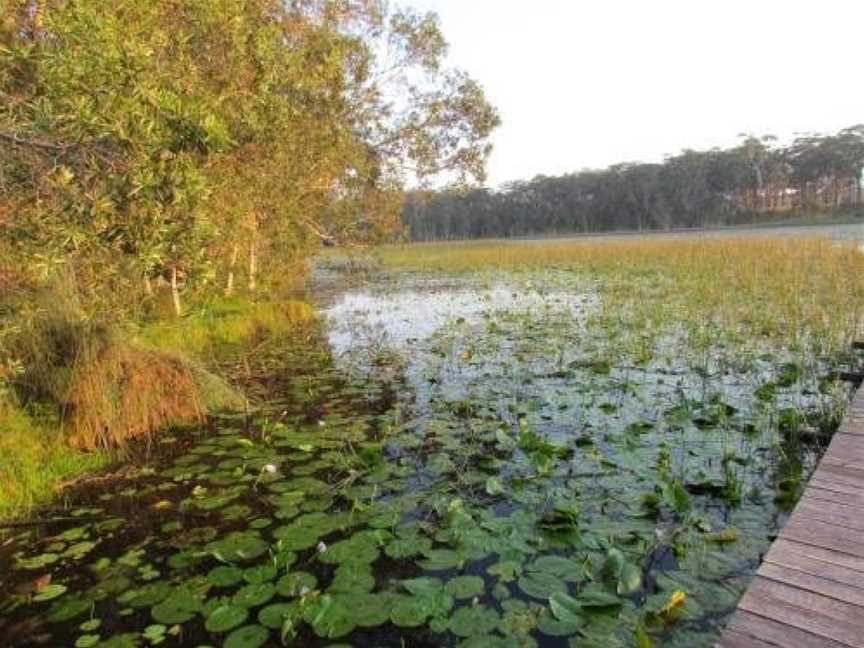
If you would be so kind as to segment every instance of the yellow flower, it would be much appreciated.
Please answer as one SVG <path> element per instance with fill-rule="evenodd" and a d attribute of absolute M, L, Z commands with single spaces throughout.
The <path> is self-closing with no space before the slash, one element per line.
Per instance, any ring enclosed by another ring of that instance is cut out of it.
<path fill-rule="evenodd" d="M 680 606 L 685 603 L 687 596 L 685 592 L 679 590 L 675 590 L 670 597 L 666 604 L 661 608 L 660 613 L 662 615 L 667 615 Z"/>

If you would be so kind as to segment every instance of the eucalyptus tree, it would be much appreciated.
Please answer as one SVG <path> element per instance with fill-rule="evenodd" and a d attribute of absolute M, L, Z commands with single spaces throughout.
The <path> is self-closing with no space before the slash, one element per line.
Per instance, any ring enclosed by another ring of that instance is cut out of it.
<path fill-rule="evenodd" d="M 408 181 L 422 181 L 443 173 L 460 179 L 482 179 L 489 135 L 499 120 L 478 84 L 461 72 L 445 67 L 446 43 L 434 14 L 421 14 L 373 0 L 203 0 L 173 3 L 150 0 L 10 1 L 0 8 L 0 129 L 0 213 L 5 214 L 0 234 L 32 268 L 38 266 L 45 276 L 74 272 L 95 297 L 129 295 L 149 288 L 156 277 L 171 281 L 176 309 L 181 311 L 180 286 L 234 290 L 234 274 L 243 258 L 248 288 L 255 289 L 262 260 L 287 254 L 299 262 L 318 241 L 344 243 L 381 239 L 398 229 L 401 192 Z"/>

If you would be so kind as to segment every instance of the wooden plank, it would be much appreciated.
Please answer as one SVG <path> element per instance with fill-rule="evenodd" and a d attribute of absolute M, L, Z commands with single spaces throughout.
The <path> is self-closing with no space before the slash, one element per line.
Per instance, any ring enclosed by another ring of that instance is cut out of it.
<path fill-rule="evenodd" d="M 819 466 L 814 476 L 824 479 L 834 481 L 838 483 L 847 484 L 856 488 L 860 489 L 864 488 L 864 470 L 854 466 L 840 466 L 822 462 Z"/>
<path fill-rule="evenodd" d="M 794 553 L 811 559 L 823 561 L 844 569 L 864 573 L 864 558 L 836 552 L 817 546 L 798 542 L 782 536 L 773 543 L 768 555 L 775 551 Z"/>
<path fill-rule="evenodd" d="M 816 575 L 797 570 L 785 565 L 781 566 L 770 562 L 762 563 L 758 573 L 761 577 L 801 589 L 819 595 L 835 599 L 842 602 L 861 607 L 860 614 L 864 616 L 864 589 L 845 584 Z"/>
<path fill-rule="evenodd" d="M 795 517 L 832 523 L 859 532 L 864 532 L 864 515 L 861 514 L 860 509 L 832 502 L 820 502 L 802 498 L 795 509 Z"/>
<path fill-rule="evenodd" d="M 764 559 L 763 564 L 773 564 L 786 569 L 791 569 L 824 578 L 853 587 L 864 590 L 864 572 L 837 565 L 832 562 L 815 558 L 809 555 L 779 548 L 776 542 Z"/>
<path fill-rule="evenodd" d="M 826 615 L 811 607 L 813 601 L 786 593 L 783 586 L 766 587 L 760 586 L 761 579 L 757 576 L 739 604 L 739 608 L 752 613 L 821 637 L 850 646 L 859 646 L 862 633 L 860 626 L 860 614 L 857 623 Z"/>
<path fill-rule="evenodd" d="M 782 537 L 847 554 L 860 558 L 864 558 L 864 544 L 861 540 L 862 536 L 852 530 L 813 520 L 798 519 L 793 515 L 781 533 Z"/>
<path fill-rule="evenodd" d="M 755 614 L 739 609 L 727 625 L 728 630 L 752 639 L 756 642 L 762 642 L 772 646 L 787 648 L 794 646 L 805 646 L 815 648 L 843 648 L 843 644 Z M 745 644 L 758 647 L 759 643 Z"/>
<path fill-rule="evenodd" d="M 774 643 L 769 643 L 748 635 L 739 633 L 735 630 L 727 629 L 719 641 L 714 645 L 718 648 L 777 648 L 778 644 Z"/>
<path fill-rule="evenodd" d="M 808 615 L 821 616 L 839 623 L 847 623 L 858 627 L 864 619 L 864 610 L 859 606 L 832 598 L 795 586 L 782 583 L 759 576 L 753 579 L 745 597 L 751 594 L 761 599 L 770 599 L 782 602 L 808 611 Z"/>
<path fill-rule="evenodd" d="M 808 487 L 812 486 L 817 488 L 847 495 L 860 499 L 861 487 L 840 482 L 817 471 L 810 480 Z"/>
<path fill-rule="evenodd" d="M 859 494 L 839 493 L 812 483 L 809 483 L 805 492 L 809 496 L 816 499 L 832 502 L 847 504 L 851 506 L 862 507 L 862 499 Z"/>

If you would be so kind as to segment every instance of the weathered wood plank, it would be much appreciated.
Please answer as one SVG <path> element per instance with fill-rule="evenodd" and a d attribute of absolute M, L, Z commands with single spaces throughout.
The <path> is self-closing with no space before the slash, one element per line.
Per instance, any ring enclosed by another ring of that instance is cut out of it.
<path fill-rule="evenodd" d="M 735 630 L 727 629 L 720 640 L 714 645 L 718 648 L 777 648 L 778 643 L 769 643 L 749 635 L 739 633 Z"/>
<path fill-rule="evenodd" d="M 758 648 L 761 642 L 773 646 L 788 648 L 795 646 L 805 646 L 815 648 L 842 648 L 846 645 L 758 615 L 739 609 L 734 615 L 727 626 L 728 629 L 744 637 L 750 638 L 756 643 L 744 644 Z"/>
<path fill-rule="evenodd" d="M 788 566 L 782 566 L 769 562 L 764 562 L 758 572 L 761 577 L 810 592 L 819 595 L 835 599 L 842 602 L 861 607 L 860 614 L 864 615 L 864 589 L 852 586 L 822 577 L 794 569 Z"/>
<path fill-rule="evenodd" d="M 782 536 L 786 538 L 855 556 L 864 559 L 864 544 L 862 535 L 852 530 L 820 522 L 815 520 L 799 519 L 793 516 L 782 531 Z"/>
<path fill-rule="evenodd" d="M 821 616 L 839 623 L 847 623 L 853 626 L 860 625 L 864 619 L 864 611 L 861 607 L 803 589 L 799 587 L 782 583 L 757 576 L 751 583 L 745 596 L 752 595 L 762 600 L 771 599 L 809 611 L 807 616 Z M 801 622 L 807 623 L 808 619 Z"/>
<path fill-rule="evenodd" d="M 762 579 L 755 578 L 739 604 L 740 609 L 833 641 L 850 646 L 859 646 L 862 635 L 860 613 L 857 622 L 846 619 L 838 619 L 839 614 L 829 616 L 818 610 L 811 607 L 815 600 L 821 598 L 816 596 L 806 597 L 790 594 L 785 586 L 764 587 Z"/>
<path fill-rule="evenodd" d="M 812 483 L 809 483 L 805 492 L 810 496 L 814 498 L 832 502 L 844 503 L 853 506 L 862 507 L 861 501 L 862 499 L 859 494 L 839 493 Z"/>
<path fill-rule="evenodd" d="M 781 536 L 774 542 L 768 555 L 775 551 L 786 551 L 829 563 L 841 568 L 864 573 L 864 558 L 837 552 L 817 546 L 795 541 L 787 537 Z"/>
<path fill-rule="evenodd" d="M 798 517 L 804 516 L 808 519 L 831 523 L 855 531 L 864 532 L 864 515 L 857 508 L 831 502 L 820 502 L 802 498 L 797 505 L 795 513 Z"/>
<path fill-rule="evenodd" d="M 791 569 L 832 580 L 833 581 L 864 590 L 864 571 L 859 571 L 848 566 L 839 565 L 832 561 L 813 556 L 805 547 L 803 552 L 788 548 L 791 545 L 783 545 L 779 539 L 772 547 L 765 557 L 763 564 L 772 564 L 785 569 Z"/>

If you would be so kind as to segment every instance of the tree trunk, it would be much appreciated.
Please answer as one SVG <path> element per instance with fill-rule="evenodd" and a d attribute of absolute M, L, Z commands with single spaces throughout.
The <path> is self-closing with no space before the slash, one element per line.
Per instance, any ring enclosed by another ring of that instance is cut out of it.
<path fill-rule="evenodd" d="M 234 283 L 235 275 L 234 271 L 238 256 L 239 250 L 239 246 L 235 243 L 232 248 L 228 275 L 224 294 L 227 296 L 232 296 L 234 289 Z"/>
<path fill-rule="evenodd" d="M 251 220 L 251 227 L 249 251 L 249 267 L 248 290 L 253 293 L 257 287 L 257 240 L 258 236 L 257 227 L 257 218 L 253 213 Z"/>
<path fill-rule="evenodd" d="M 178 274 L 176 266 L 173 266 L 171 272 L 171 290 L 174 309 L 177 316 L 182 316 L 182 307 L 180 294 L 178 284 Z"/>

